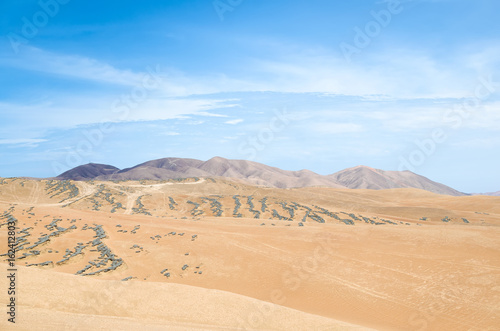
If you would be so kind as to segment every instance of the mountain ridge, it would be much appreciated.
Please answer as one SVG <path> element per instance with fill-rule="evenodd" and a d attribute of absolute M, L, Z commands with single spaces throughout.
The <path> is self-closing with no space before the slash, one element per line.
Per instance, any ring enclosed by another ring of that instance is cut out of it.
<path fill-rule="evenodd" d="M 387 171 L 366 166 L 358 166 L 345 169 L 329 175 L 321 175 L 306 169 L 295 171 L 285 170 L 252 161 L 227 159 L 217 156 L 205 161 L 195 159 L 170 157 L 148 161 L 129 168 L 120 169 L 111 165 L 90 163 L 73 168 L 59 175 L 55 179 L 88 180 L 161 180 L 191 177 L 221 177 L 242 180 L 252 185 L 281 188 L 315 187 L 320 186 L 336 188 L 361 189 L 370 189 L 415 188 L 446 195 L 459 196 L 467 195 L 443 184 L 434 181 L 410 171 Z"/>

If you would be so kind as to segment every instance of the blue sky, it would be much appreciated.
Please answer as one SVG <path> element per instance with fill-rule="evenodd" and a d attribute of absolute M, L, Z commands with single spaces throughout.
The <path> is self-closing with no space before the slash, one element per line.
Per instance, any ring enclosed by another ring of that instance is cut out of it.
<path fill-rule="evenodd" d="M 464 0 L 347 1 L 243 0 L 139 1 L 24 0 L 1 2 L 0 10 L 0 176 L 50 177 L 79 164 L 91 162 L 112 164 L 122 168 L 161 157 L 189 157 L 205 160 L 215 156 L 237 159 L 248 159 L 289 170 L 309 169 L 324 175 L 361 164 L 387 170 L 410 170 L 465 192 L 486 192 L 500 190 L 500 23 L 497 16 L 500 11 L 500 1 Z"/>

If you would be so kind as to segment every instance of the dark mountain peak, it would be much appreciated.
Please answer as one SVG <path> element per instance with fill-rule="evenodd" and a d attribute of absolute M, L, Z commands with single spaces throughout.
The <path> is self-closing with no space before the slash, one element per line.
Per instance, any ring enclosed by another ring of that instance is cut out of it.
<path fill-rule="evenodd" d="M 93 163 L 89 163 L 84 165 L 78 166 L 63 173 L 56 177 L 57 179 L 74 180 L 90 180 L 100 176 L 106 175 L 110 175 L 121 170 L 111 165 Z"/>

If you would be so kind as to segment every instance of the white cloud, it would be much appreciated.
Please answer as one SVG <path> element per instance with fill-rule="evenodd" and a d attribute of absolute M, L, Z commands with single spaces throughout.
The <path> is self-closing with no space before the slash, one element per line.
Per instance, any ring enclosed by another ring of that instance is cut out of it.
<path fill-rule="evenodd" d="M 0 123 L 0 128 L 12 134 L 23 131 L 23 138 L 31 131 L 36 131 L 61 128 L 67 129 L 81 125 L 86 125 L 104 122 L 128 122 L 149 121 L 173 119 L 188 116 L 227 117 L 226 115 L 209 112 L 210 110 L 234 107 L 234 105 L 223 99 L 194 99 L 164 98 L 156 95 L 130 109 L 120 107 L 121 112 L 113 111 L 113 99 L 86 99 L 80 100 L 81 97 L 64 96 L 55 102 L 45 102 L 28 104 L 10 103 L 0 103 L 0 112 L 15 122 L 18 129 L 12 130 L 7 122 Z"/>
<path fill-rule="evenodd" d="M 464 148 L 479 149 L 491 149 L 496 148 L 500 146 L 500 138 L 498 137 L 491 137 L 489 138 L 479 138 L 461 139 L 457 142 L 452 142 L 450 145 L 456 148 L 460 149 Z"/>
<path fill-rule="evenodd" d="M 306 92 L 317 92 L 361 96 L 391 97 L 400 99 L 411 98 L 461 98 L 472 94 L 480 75 L 493 72 L 495 67 L 499 62 L 500 48 L 495 46 L 478 47 L 464 45 L 458 55 L 436 57 L 431 50 L 417 49 L 407 49 L 394 47 L 382 52 L 371 52 L 365 51 L 348 64 L 339 52 L 306 48 L 300 53 L 284 53 L 272 59 L 255 58 L 246 62 L 240 71 L 229 73 L 214 73 L 201 76 L 196 73 L 191 74 L 171 68 L 158 68 L 153 62 L 150 66 L 158 71 L 161 81 L 156 90 L 163 96 L 171 97 L 245 91 L 267 91 L 301 93 Z M 146 68 L 139 72 L 118 68 L 98 60 L 80 56 L 53 53 L 28 46 L 20 57 L 2 58 L 0 63 L 35 71 L 41 71 L 75 78 L 135 87 L 140 85 L 147 72 Z M 497 41 L 493 40 L 488 44 L 497 45 Z M 284 45 L 284 49 L 298 48 Z"/>
<path fill-rule="evenodd" d="M 436 61 L 428 55 L 401 51 L 392 51 L 383 54 L 379 54 L 370 57 L 368 61 L 348 63 L 336 56 L 319 54 L 292 58 L 276 61 L 256 61 L 256 67 L 266 79 L 263 84 L 268 90 L 294 92 L 322 92 L 347 95 L 365 96 L 376 95 L 383 95 L 395 98 L 425 98 L 462 97 L 473 89 L 476 77 L 469 75 L 464 76 L 462 72 L 457 72 L 456 68 Z"/>
<path fill-rule="evenodd" d="M 177 136 L 181 134 L 177 132 L 163 132 L 161 133 L 160 134 L 160 135 L 167 136 Z"/>
<path fill-rule="evenodd" d="M 77 55 L 56 53 L 30 46 L 23 46 L 22 52 L 16 55 L 5 56 L 0 59 L 0 64 L 16 68 L 62 76 L 68 78 L 92 81 L 98 83 L 112 84 L 134 88 L 144 86 L 144 78 L 155 77 L 155 81 L 149 80 L 148 84 L 154 86 L 151 90 L 160 91 L 164 97 L 183 97 L 192 95 L 211 94 L 226 91 L 249 91 L 260 90 L 259 82 L 253 82 L 229 77 L 224 74 L 217 73 L 207 76 L 189 75 L 174 68 L 163 67 L 156 63 L 151 63 L 138 72 L 128 69 L 121 69 L 97 59 Z"/>
<path fill-rule="evenodd" d="M 497 131 L 500 126 L 500 101 L 481 104 L 477 107 L 469 108 L 469 110 L 465 109 L 465 113 L 469 117 L 462 117 L 462 123 L 461 127 L 465 128 L 476 129 L 489 129 Z M 455 114 L 455 117 L 460 115 Z"/>
<path fill-rule="evenodd" d="M 186 123 L 186 124 L 191 125 L 200 125 L 205 123 L 205 121 L 201 120 L 191 120 L 187 122 Z"/>
<path fill-rule="evenodd" d="M 215 117 L 228 117 L 227 115 L 214 113 L 198 111 L 198 112 L 195 114 L 200 116 Z M 222 105 L 221 108 L 229 108 L 235 106 L 233 105 Z M 219 107 L 215 107 L 213 108 L 217 108 Z"/>
<path fill-rule="evenodd" d="M 0 145 L 18 145 L 35 144 L 47 141 L 46 139 L 33 139 L 30 138 L 26 139 L 0 139 Z"/>
<path fill-rule="evenodd" d="M 393 131 L 410 129 L 417 130 L 442 125 L 442 116 L 454 101 L 459 104 L 463 98 L 471 95 L 478 84 L 477 73 L 488 72 L 497 61 L 498 47 L 493 47 L 480 51 L 470 50 L 452 61 L 436 58 L 421 50 L 392 49 L 390 53 L 363 53 L 363 61 L 354 61 L 349 65 L 337 54 L 322 50 L 308 50 L 293 55 L 285 54 L 274 60 L 256 59 L 242 67 L 255 74 L 244 80 L 242 72 L 229 75 L 215 73 L 206 77 L 191 76 L 173 69 L 162 73 L 162 82 L 158 88 L 150 91 L 143 102 L 130 109 L 126 117 L 114 112 L 111 105 L 123 94 L 105 97 L 88 94 L 73 95 L 66 93 L 35 101 L 20 100 L 16 102 L 0 103 L 0 111 L 19 128 L 13 131 L 9 123 L 0 124 L 0 128 L 12 138 L 30 137 L 35 139 L 45 130 L 55 128 L 67 128 L 104 121 L 116 122 L 153 121 L 196 116 L 229 117 L 215 110 L 241 107 L 245 100 L 218 98 L 205 94 L 226 92 L 269 91 L 288 93 L 321 93 L 362 97 L 346 102 L 359 108 L 327 110 L 336 117 L 329 117 L 325 123 L 315 124 L 315 131 L 344 133 L 364 131 L 365 127 L 355 123 L 362 120 L 383 125 Z M 81 79 L 125 85 L 125 94 L 129 94 L 142 80 L 144 73 L 118 69 L 100 61 L 79 56 L 56 54 L 29 46 L 20 59 L 1 59 L 0 63 Z M 471 127 L 494 127 L 498 122 L 498 105 L 489 105 L 472 120 L 463 125 Z M 434 105 L 418 103 L 402 107 L 398 101 L 418 98 L 439 98 Z M 297 109 L 297 113 L 308 117 L 320 110 Z M 224 121 L 231 126 L 244 122 L 243 118 Z M 196 99 L 185 97 L 194 94 L 201 95 Z M 205 123 L 197 118 L 191 124 Z M 444 98 L 452 98 L 444 103 L 438 103 Z M 465 63 L 476 63 L 466 67 Z"/>
<path fill-rule="evenodd" d="M 361 132 L 365 130 L 361 125 L 353 123 L 349 123 L 327 122 L 323 121 L 319 123 L 311 123 L 311 131 L 314 132 L 324 134 L 331 134 L 352 133 Z"/>
<path fill-rule="evenodd" d="M 91 58 L 75 55 L 60 54 L 29 46 L 23 46 L 23 50 L 18 55 L 2 59 L 2 63 L 27 70 L 37 71 L 80 79 L 95 81 L 97 82 L 131 86 L 135 86 L 142 83 L 145 73 L 136 73 L 130 70 L 118 69 L 106 63 Z"/>
<path fill-rule="evenodd" d="M 243 119 L 233 119 L 235 120 L 231 120 L 224 122 L 226 124 L 235 125 L 243 122 L 245 120 Z"/>

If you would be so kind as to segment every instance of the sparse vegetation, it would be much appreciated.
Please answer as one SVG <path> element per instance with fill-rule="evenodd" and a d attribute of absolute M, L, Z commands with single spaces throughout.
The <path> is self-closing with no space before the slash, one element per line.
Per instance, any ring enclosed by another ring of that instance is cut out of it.
<path fill-rule="evenodd" d="M 126 208 L 122 206 L 122 203 L 118 202 L 113 206 L 112 210 L 111 208 L 111 213 L 115 213 L 117 209 L 123 209 L 125 210 Z"/>
<path fill-rule="evenodd" d="M 202 197 L 201 200 L 205 203 L 210 203 L 210 207 L 212 212 L 214 216 L 219 217 L 221 216 L 223 212 L 222 208 L 222 204 L 215 198 Z"/>
<path fill-rule="evenodd" d="M 280 215 L 276 209 L 273 209 L 272 212 L 272 217 L 274 218 L 278 218 L 280 220 L 288 220 L 288 218 Z"/>
<path fill-rule="evenodd" d="M 312 212 L 308 214 L 308 217 L 319 223 L 325 223 L 325 221 L 322 217 L 318 215 L 314 212 Z"/>
<path fill-rule="evenodd" d="M 283 210 L 287 211 L 289 213 L 290 217 L 287 219 L 291 221 L 294 217 L 295 213 L 295 209 L 291 206 L 289 207 L 286 202 L 280 202 L 279 204 L 282 206 Z"/>
<path fill-rule="evenodd" d="M 45 191 L 46 190 L 48 194 L 51 194 L 50 198 L 52 198 L 64 194 L 68 195 L 58 202 L 61 203 L 67 200 L 79 196 L 79 191 L 78 187 L 74 184 L 67 180 L 60 181 L 58 180 L 47 180 Z"/>
<path fill-rule="evenodd" d="M 107 237 L 105 232 L 102 228 L 102 225 L 95 224 L 94 227 L 87 227 L 87 229 L 91 229 L 95 231 L 95 239 L 89 242 L 93 247 L 97 246 L 97 251 L 101 253 L 99 257 L 95 260 L 91 261 L 82 269 L 76 272 L 77 275 L 88 276 L 95 275 L 103 272 L 107 272 L 115 270 L 123 264 L 123 260 L 112 253 L 108 246 L 103 243 L 102 240 Z M 90 272 L 89 270 L 95 270 Z"/>
<path fill-rule="evenodd" d="M 238 212 L 240 207 L 241 207 L 241 203 L 238 195 L 234 195 L 233 198 L 235 202 L 235 207 L 233 212 L 233 216 L 241 218 L 242 216 L 242 214 Z"/>
<path fill-rule="evenodd" d="M 59 265 L 64 263 L 68 261 L 72 258 L 80 254 L 83 254 L 83 249 L 88 246 L 87 245 L 79 244 L 74 248 L 74 251 L 67 249 L 65 255 L 64 254 L 63 259 L 55 263 Z"/>
<path fill-rule="evenodd" d="M 172 210 L 176 210 L 175 206 L 177 206 L 178 205 L 172 197 L 169 197 L 169 208 Z"/>
<path fill-rule="evenodd" d="M 253 195 L 252 197 L 251 195 L 247 197 L 247 203 L 249 206 L 249 211 L 253 213 L 254 214 L 254 218 L 259 219 L 261 214 L 261 212 L 260 211 L 255 209 L 255 207 L 253 203 Z"/>
<path fill-rule="evenodd" d="M 138 207 L 132 208 L 133 213 L 136 214 L 143 214 L 145 215 L 152 216 L 152 215 L 149 211 L 145 209 L 143 204 L 142 201 L 143 195 L 142 195 L 138 197 L 136 201 L 136 206 Z"/>
<path fill-rule="evenodd" d="M 194 216 L 198 216 L 203 214 L 204 212 L 203 210 L 199 209 L 200 205 L 199 203 L 188 200 L 187 203 L 191 204 L 195 207 L 191 210 L 191 215 Z"/>
<path fill-rule="evenodd" d="M 264 213 L 267 209 L 267 199 L 269 198 L 265 197 L 261 200 L 260 199 L 261 205 L 261 212 Z"/>

